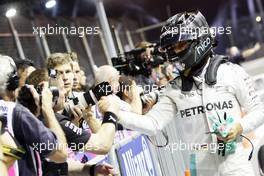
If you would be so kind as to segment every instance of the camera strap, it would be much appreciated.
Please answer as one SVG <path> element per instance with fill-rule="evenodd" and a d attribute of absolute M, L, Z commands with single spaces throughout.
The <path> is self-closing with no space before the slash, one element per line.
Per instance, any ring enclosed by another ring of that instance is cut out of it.
<path fill-rule="evenodd" d="M 156 147 L 161 148 L 166 147 L 169 143 L 169 137 L 166 131 L 165 130 L 161 130 L 163 136 L 166 140 L 165 144 L 161 145 L 159 145 L 155 144 L 149 136 L 147 136 L 147 139 Z"/>

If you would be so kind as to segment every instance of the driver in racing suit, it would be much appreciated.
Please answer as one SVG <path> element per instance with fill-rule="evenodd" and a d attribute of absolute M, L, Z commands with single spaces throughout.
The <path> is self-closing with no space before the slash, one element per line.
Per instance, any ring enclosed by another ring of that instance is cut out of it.
<path fill-rule="evenodd" d="M 208 31 L 209 27 L 203 15 L 198 11 L 180 13 L 168 19 L 162 29 L 160 39 L 161 47 L 168 55 L 169 60 L 176 63 L 179 72 L 179 76 L 169 83 L 160 98 L 159 102 L 145 115 L 140 115 L 128 112 L 119 111 L 119 122 L 126 128 L 139 131 L 143 133 L 151 136 L 155 135 L 174 119 L 177 132 L 181 141 L 188 145 L 199 144 L 198 149 L 194 148 L 188 153 L 187 162 L 192 162 L 189 156 L 194 156 L 195 167 L 195 175 L 200 176 L 253 176 L 254 174 L 252 167 L 249 161 L 249 154 L 243 147 L 241 141 L 241 135 L 255 129 L 264 122 L 264 113 L 259 98 L 256 94 L 251 80 L 246 72 L 239 66 L 226 61 L 225 56 L 214 55 L 212 49 L 215 44 L 214 40 Z M 228 154 L 214 152 L 209 149 L 207 151 L 202 147 L 212 144 L 226 144 L 235 140 L 236 145 L 235 152 Z M 219 119 L 219 123 L 224 121 L 228 118 L 233 122 L 228 131 L 227 136 L 222 136 L 218 133 L 212 133 L 215 122 L 210 119 Z M 242 118 L 241 113 L 243 110 L 247 114 Z"/>

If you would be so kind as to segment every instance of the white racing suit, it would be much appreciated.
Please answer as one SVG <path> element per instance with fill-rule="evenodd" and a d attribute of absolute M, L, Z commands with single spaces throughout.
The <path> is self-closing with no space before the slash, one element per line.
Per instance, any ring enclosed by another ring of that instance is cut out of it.
<path fill-rule="evenodd" d="M 190 146 L 197 146 L 191 149 L 185 157 L 186 162 L 191 163 L 189 167 L 195 166 L 196 176 L 255 176 L 251 164 L 248 160 L 250 151 L 246 151 L 243 147 L 241 141 L 241 136 L 236 140 L 237 146 L 235 153 L 223 156 L 219 155 L 217 151 L 213 151 L 209 146 L 212 144 L 217 144 L 216 134 L 205 134 L 212 130 L 212 121 L 207 117 L 212 116 L 218 118 L 217 113 L 222 119 L 224 113 L 233 118 L 235 123 L 240 122 L 243 128 L 243 134 L 255 129 L 264 122 L 264 112 L 258 96 L 256 95 L 250 78 L 240 66 L 228 62 L 220 65 L 217 72 L 217 81 L 215 85 L 210 86 L 205 83 L 204 75 L 208 66 L 209 61 L 200 75 L 194 78 L 195 82 L 191 91 L 183 93 L 180 88 L 181 82 L 180 78 L 171 81 L 162 95 L 159 102 L 144 116 L 137 115 L 132 113 L 124 112 L 120 112 L 120 118 L 119 122 L 125 127 L 131 129 L 136 130 L 148 135 L 152 136 L 156 135 L 158 131 L 162 130 L 168 123 L 174 123 L 172 120 L 175 119 L 175 127 L 181 141 Z M 207 146 L 208 150 L 206 150 L 202 147 L 202 150 L 196 149 L 198 144 L 200 146 Z M 242 108 L 246 115 L 242 118 L 241 112 Z"/>

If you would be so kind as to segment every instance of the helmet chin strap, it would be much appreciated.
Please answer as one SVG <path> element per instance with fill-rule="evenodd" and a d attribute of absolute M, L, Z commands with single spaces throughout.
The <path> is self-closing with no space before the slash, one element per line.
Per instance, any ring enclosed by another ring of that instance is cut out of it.
<path fill-rule="evenodd" d="M 194 81 L 192 77 L 193 76 L 186 76 L 185 77 L 184 72 L 180 72 L 181 82 L 182 83 L 181 88 L 182 91 L 186 92 L 191 90 L 193 86 L 193 81 Z"/>
<path fill-rule="evenodd" d="M 180 72 L 180 75 L 182 82 L 181 90 L 184 91 L 190 91 L 192 89 L 194 81 L 193 76 L 198 75 L 203 69 L 207 62 L 209 57 L 206 59 L 204 59 L 204 61 L 194 67 L 190 68 L 187 69 Z"/>

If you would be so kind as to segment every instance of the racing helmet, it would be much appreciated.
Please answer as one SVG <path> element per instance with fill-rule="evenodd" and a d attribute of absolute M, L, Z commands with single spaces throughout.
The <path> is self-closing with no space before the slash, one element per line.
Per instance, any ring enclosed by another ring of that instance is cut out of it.
<path fill-rule="evenodd" d="M 183 68 L 179 71 L 187 70 L 185 69 L 191 68 L 199 64 L 202 60 L 206 59 L 209 54 L 211 54 L 214 44 L 214 40 L 211 35 L 209 26 L 205 18 L 200 11 L 197 10 L 195 11 L 179 13 L 173 16 L 167 20 L 161 30 L 160 41 L 162 51 L 163 49 L 167 53 L 169 61 L 174 62 L 181 63 Z M 184 43 L 184 47 L 179 51 L 175 50 L 175 47 L 179 46 Z"/>

